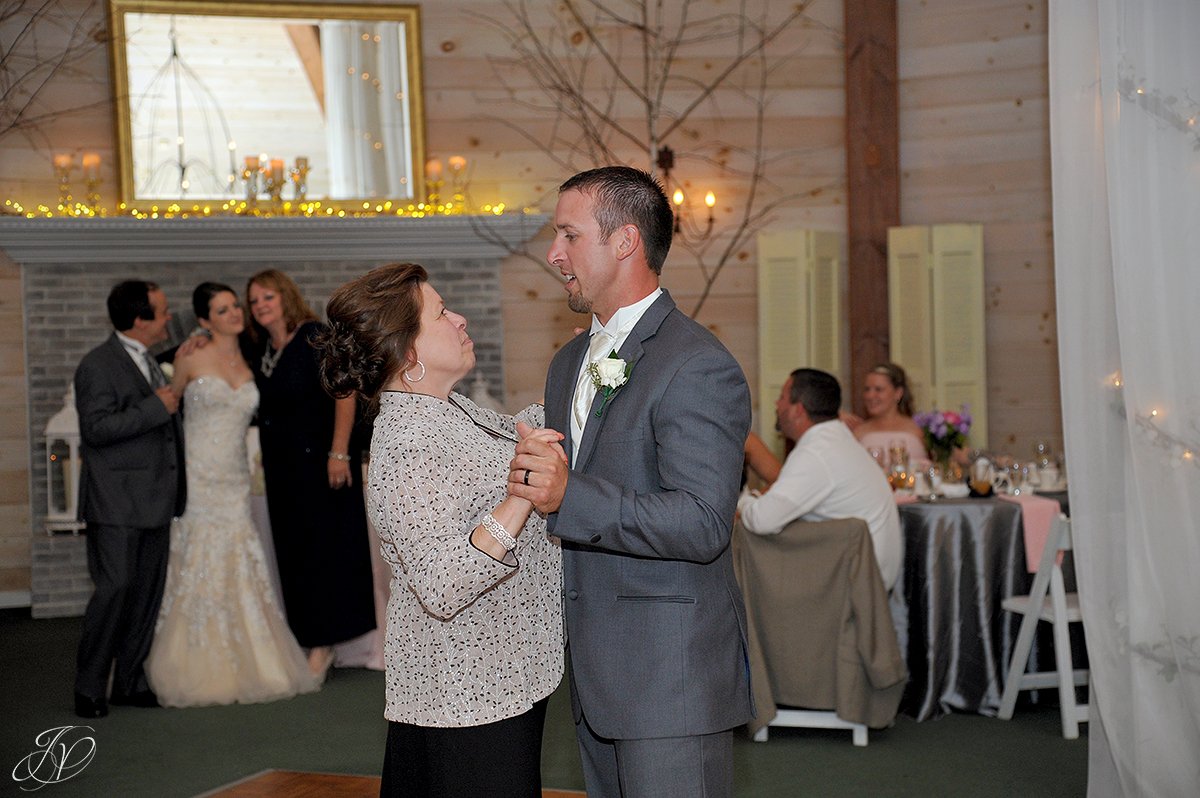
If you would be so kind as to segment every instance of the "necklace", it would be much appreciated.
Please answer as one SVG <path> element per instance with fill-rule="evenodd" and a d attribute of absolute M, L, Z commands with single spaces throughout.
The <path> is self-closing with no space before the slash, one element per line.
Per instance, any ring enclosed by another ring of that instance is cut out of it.
<path fill-rule="evenodd" d="M 267 347 L 261 359 L 261 371 L 265 377 L 270 378 L 274 370 L 277 365 L 283 350 L 282 348 L 276 350 L 268 343 Z"/>

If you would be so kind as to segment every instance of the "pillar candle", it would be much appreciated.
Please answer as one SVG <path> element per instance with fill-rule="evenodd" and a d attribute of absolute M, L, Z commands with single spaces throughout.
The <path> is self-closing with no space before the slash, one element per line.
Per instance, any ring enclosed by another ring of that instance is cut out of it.
<path fill-rule="evenodd" d="M 85 153 L 82 158 L 82 163 L 84 178 L 90 180 L 95 180 L 99 178 L 100 156 L 95 153 Z"/>

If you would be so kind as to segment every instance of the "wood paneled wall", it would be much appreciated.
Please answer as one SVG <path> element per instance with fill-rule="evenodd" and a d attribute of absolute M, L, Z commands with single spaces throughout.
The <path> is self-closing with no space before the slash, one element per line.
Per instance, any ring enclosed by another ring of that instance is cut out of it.
<path fill-rule="evenodd" d="M 1047 107 L 1046 0 L 898 0 L 902 223 L 980 222 L 984 225 L 988 318 L 986 326 L 993 444 L 1025 457 L 1037 437 L 1061 442 L 1055 332 Z M 468 157 L 471 200 L 553 210 L 555 186 L 567 175 L 529 142 L 547 136 L 551 120 L 501 98 L 492 62 L 509 54 L 505 38 L 480 15 L 507 18 L 500 0 L 447 0 L 422 6 L 426 130 L 429 155 Z M 840 34 L 842 9 L 840 0 L 816 0 L 809 11 L 818 24 L 797 30 L 772 46 L 771 102 L 767 132 L 772 181 L 797 199 L 773 218 L 770 227 L 845 231 L 844 81 Z M 507 400 L 514 408 L 541 397 L 548 358 L 585 320 L 566 310 L 560 281 L 534 262 L 516 256 L 505 263 L 502 280 Z M 12 135 L 0 140 L 0 198 L 14 197 L 27 205 L 55 200 L 50 154 L 57 151 L 101 153 L 104 203 L 116 204 L 111 109 L 103 103 L 46 125 L 37 136 Z M 752 241 L 731 259 L 698 319 L 724 340 L 756 384 L 756 258 Z M 0 380 L 0 411 L 7 420 L 24 416 L 21 313 L 0 304 L 0 337 L 7 351 Z M 698 120 L 672 146 L 683 152 L 691 141 L 744 139 L 751 108 L 733 92 L 720 92 L 706 118 Z M 70 106 L 111 97 L 105 55 L 99 51 L 71 67 L 71 75 L 54 86 L 50 100 Z M 0 514 L 13 535 L 28 536 L 27 477 L 20 464 L 0 463 Z M 699 190 L 711 185 L 719 194 L 718 219 L 729 219 L 745 194 L 744 182 L 702 163 L 686 162 L 678 175 Z M 677 253 L 668 263 L 662 280 L 685 310 L 691 310 L 702 288 L 698 270 Z M 29 571 L 27 549 L 0 540 L 0 575 Z M 16 269 L 0 262 L 0 303 L 18 296 Z M 517 71 L 506 69 L 505 78 L 531 92 L 533 85 Z M 704 72 L 712 64 L 700 56 L 686 67 Z M 750 0 L 750 14 L 768 6 L 766 0 Z M 25 434 L 8 421 L 1 436 Z M 524 136 L 496 121 L 502 118 L 524 129 Z M 531 251 L 544 256 L 545 237 Z"/>
<path fill-rule="evenodd" d="M 1061 427 L 1054 292 L 1048 113 L 1047 11 L 1045 2 L 1002 2 L 998 0 L 899 0 L 899 49 L 902 224 L 974 222 L 983 223 L 990 442 L 993 448 L 1031 459 L 1034 441 L 1048 439 L 1061 452 Z"/>

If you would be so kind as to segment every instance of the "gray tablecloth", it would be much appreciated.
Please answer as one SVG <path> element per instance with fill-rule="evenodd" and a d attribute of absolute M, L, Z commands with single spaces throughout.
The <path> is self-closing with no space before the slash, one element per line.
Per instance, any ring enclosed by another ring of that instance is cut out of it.
<path fill-rule="evenodd" d="M 1015 503 L 993 499 L 964 499 L 902 505 L 899 509 L 906 545 L 904 566 L 893 592 L 892 608 L 910 676 L 899 710 L 921 721 L 954 711 L 995 715 L 998 710 L 1008 666 L 1019 629 L 1020 617 L 1001 610 L 1003 598 L 1028 592 L 1033 576 L 1027 573 L 1020 510 Z"/>

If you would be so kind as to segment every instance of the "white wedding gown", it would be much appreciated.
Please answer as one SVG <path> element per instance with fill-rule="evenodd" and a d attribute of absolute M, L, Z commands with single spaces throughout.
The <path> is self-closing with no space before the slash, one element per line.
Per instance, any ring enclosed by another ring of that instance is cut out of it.
<path fill-rule="evenodd" d="M 147 677 L 161 704 L 174 707 L 263 702 L 315 691 L 319 686 L 285 619 L 269 577 L 264 551 L 250 512 L 250 476 L 244 438 L 259 398 L 253 379 L 235 389 L 219 377 L 205 376 L 189 382 L 184 395 L 185 451 L 188 493 L 185 514 L 172 525 L 168 574 L 152 647 L 146 663 Z"/>

